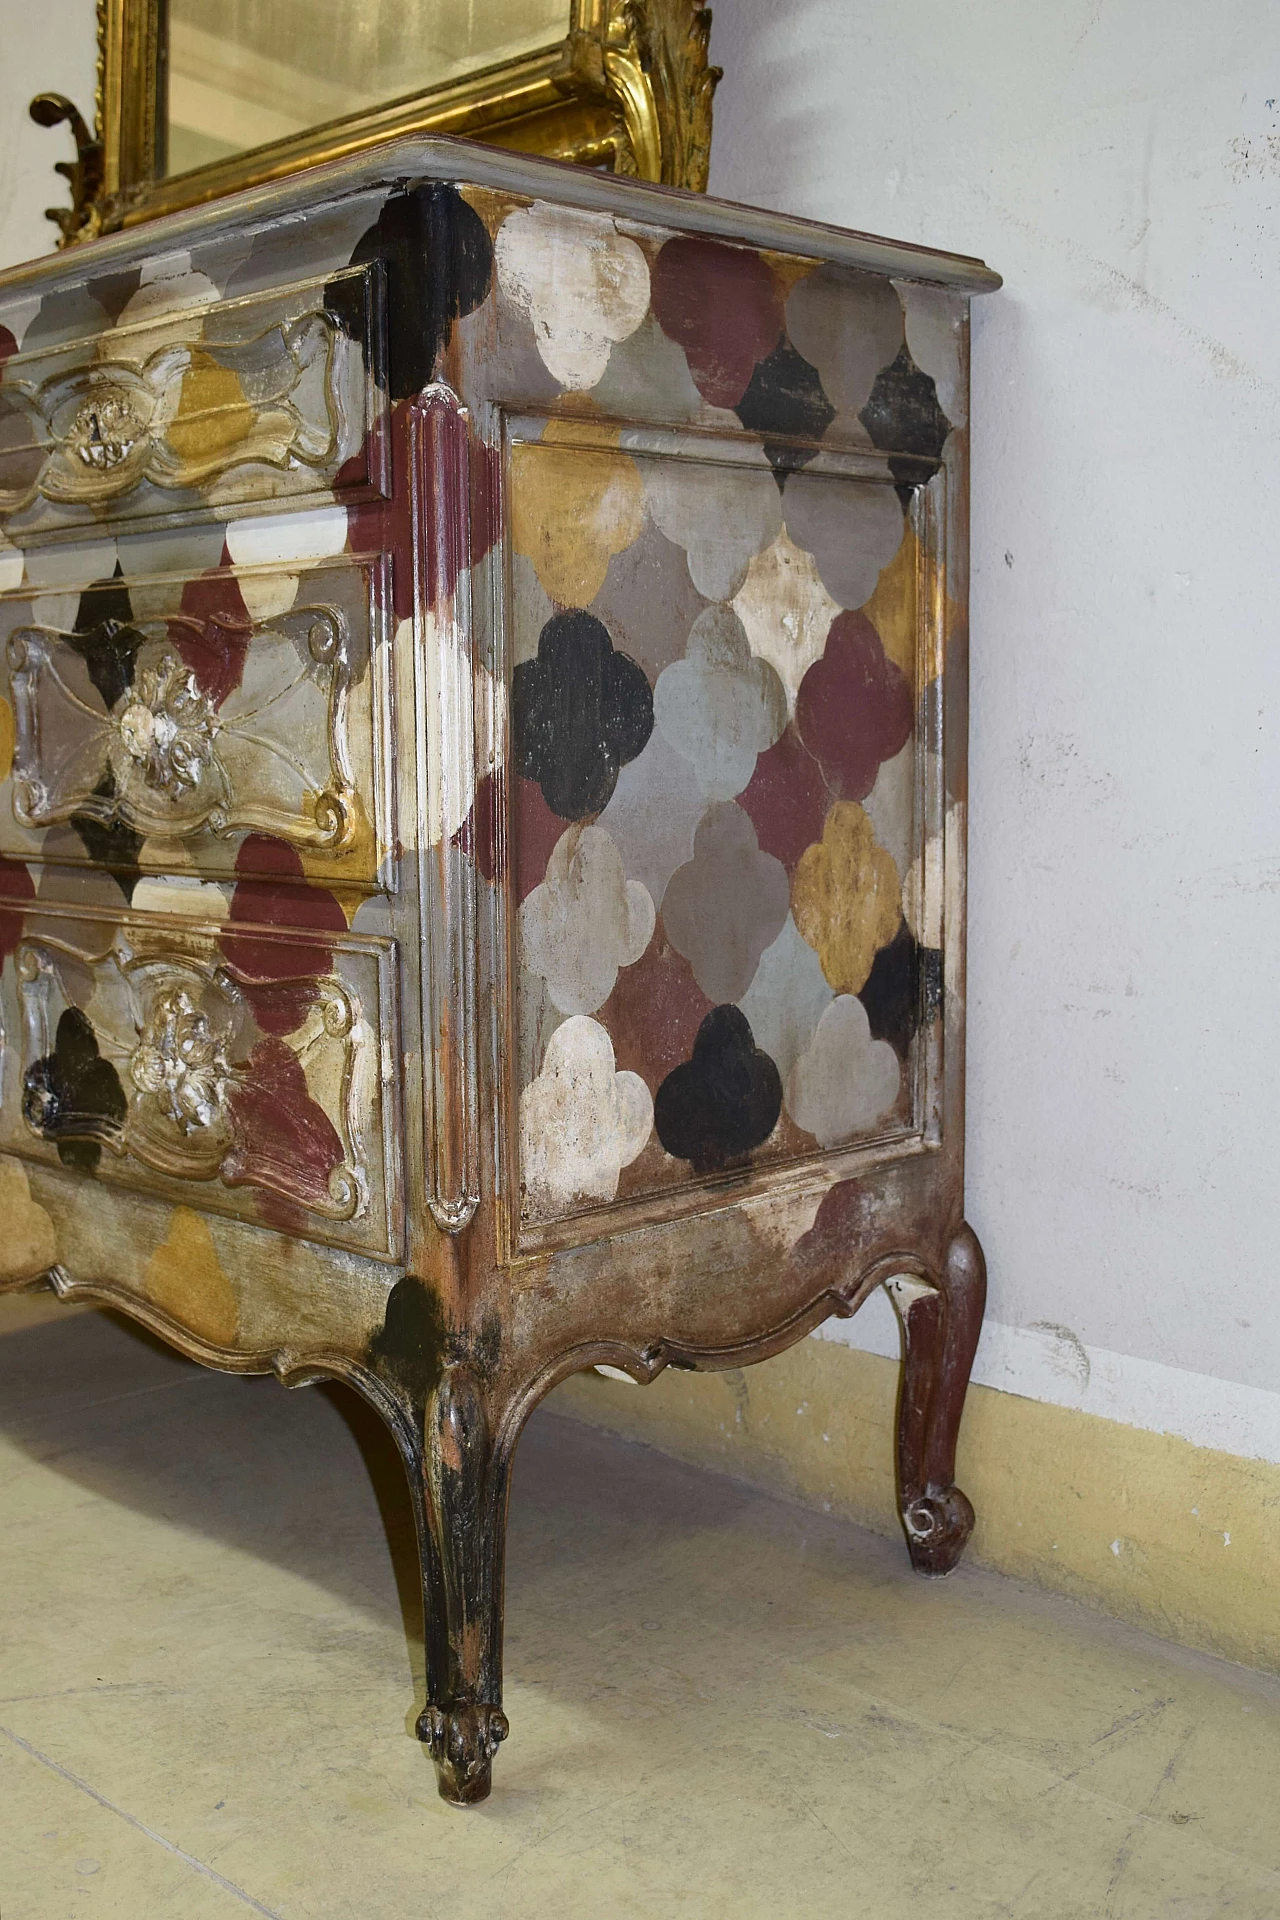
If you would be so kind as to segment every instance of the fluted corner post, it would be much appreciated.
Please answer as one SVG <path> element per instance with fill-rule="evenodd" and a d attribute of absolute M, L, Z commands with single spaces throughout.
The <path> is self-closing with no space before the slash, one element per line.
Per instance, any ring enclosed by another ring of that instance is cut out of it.
<path fill-rule="evenodd" d="M 470 437 L 468 413 L 451 389 L 436 383 L 411 404 L 410 430 L 413 543 L 419 883 L 423 917 L 422 1006 L 428 1126 L 428 1201 L 437 1226 L 453 1234 L 469 1225 L 479 1203 L 478 1086 L 476 979 L 477 911 L 475 860 L 462 835 L 474 801 L 475 733 L 470 575 Z"/>
<path fill-rule="evenodd" d="M 974 1507 L 954 1481 L 958 1431 L 985 1306 L 986 1272 L 983 1251 L 971 1227 L 962 1222 L 947 1244 L 940 1271 L 924 1280 L 904 1276 L 886 1283 L 902 1326 L 904 1356 L 898 1414 L 897 1461 L 899 1509 L 913 1567 L 924 1576 L 937 1577 L 953 1571 L 973 1530 Z"/>

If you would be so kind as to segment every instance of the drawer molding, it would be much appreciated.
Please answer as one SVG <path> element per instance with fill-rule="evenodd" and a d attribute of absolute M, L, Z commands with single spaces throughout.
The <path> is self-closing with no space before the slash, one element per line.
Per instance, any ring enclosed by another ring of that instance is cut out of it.
<path fill-rule="evenodd" d="M 284 1039 L 259 1031 L 253 1020 L 252 980 L 211 952 L 218 929 L 169 930 L 150 925 L 117 931 L 104 950 L 92 940 L 92 923 L 79 922 L 84 937 L 25 936 L 14 953 L 23 1013 L 21 1115 L 29 1136 L 58 1147 L 61 1159 L 93 1170 L 103 1149 L 169 1180 L 258 1188 L 329 1223 L 351 1222 L 369 1213 L 371 1186 L 363 1126 L 377 1114 L 364 1068 L 376 1069 L 378 1009 L 365 1010 L 353 985 L 334 973 L 308 974 L 302 936 L 286 944 L 299 948 L 297 974 L 273 976 L 274 988 L 300 988 L 309 999 L 301 1026 Z M 332 1091 L 323 1106 L 309 1092 L 309 1071 Z M 384 973 L 387 956 L 377 950 L 367 957 Z"/>
<path fill-rule="evenodd" d="M 329 315 L 313 314 L 290 324 L 272 327 L 252 341 L 211 351 L 184 344 L 161 347 L 138 368 L 107 358 L 88 369 L 53 376 L 37 385 L 14 382 L 9 395 L 27 414 L 32 436 L 26 475 L 0 487 L 0 514 L 21 513 L 40 496 L 57 505 L 105 508 L 146 482 L 171 492 L 206 487 L 234 467 L 254 463 L 284 470 L 299 466 L 318 471 L 335 462 L 340 421 L 334 378 L 336 328 Z M 184 388 L 206 393 L 192 405 L 184 403 Z"/>
<path fill-rule="evenodd" d="M 22 529 L 23 544 L 74 531 L 88 519 L 108 515 L 121 522 L 206 516 L 217 505 L 234 510 L 294 504 L 320 493 L 359 497 L 385 493 L 389 478 L 382 436 L 373 431 L 384 410 L 379 388 L 384 328 L 381 270 L 371 264 L 329 278 L 202 306 L 182 307 L 57 345 L 11 355 L 0 370 L 0 522 Z"/>
<path fill-rule="evenodd" d="M 305 848 L 340 854 L 355 842 L 364 817 L 352 770 L 347 724 L 349 692 L 354 678 L 349 625 L 341 609 L 320 603 L 301 606 L 260 624 L 174 615 L 129 626 L 106 620 L 84 635 L 42 625 L 15 628 L 6 647 L 15 707 L 13 811 L 20 826 L 35 831 L 85 816 L 105 826 L 124 825 L 143 835 L 182 839 L 201 833 L 267 832 Z M 208 691 L 230 647 L 273 651 L 286 670 L 262 696 L 247 702 L 238 688 L 220 705 Z M 327 764 L 321 784 L 300 760 L 296 744 L 298 705 L 317 674 L 327 681 Z M 92 705 L 84 655 L 115 643 L 133 653 L 133 680 L 109 707 Z M 287 807 L 270 790 L 286 784 L 293 790 Z"/>

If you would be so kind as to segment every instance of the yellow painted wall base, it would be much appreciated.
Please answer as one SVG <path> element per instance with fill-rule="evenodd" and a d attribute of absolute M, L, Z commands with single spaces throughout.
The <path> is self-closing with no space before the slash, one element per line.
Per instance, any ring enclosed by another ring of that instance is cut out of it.
<path fill-rule="evenodd" d="M 1280 1613 L 1274 1593 L 1280 1562 L 1280 1466 L 1240 1458 L 1049 1404 L 975 1386 L 967 1399 L 957 1478 L 978 1510 L 971 1557 L 1003 1573 L 1048 1587 L 1166 1637 L 1253 1666 L 1280 1671 Z M 883 1358 L 810 1338 L 773 1360 L 746 1370 L 702 1375 L 667 1371 L 645 1389 L 586 1374 L 564 1383 L 549 1405 L 699 1464 L 717 1466 L 772 1490 L 785 1491 L 883 1533 L 899 1533 L 894 1497 L 893 1440 L 898 1366 Z"/>

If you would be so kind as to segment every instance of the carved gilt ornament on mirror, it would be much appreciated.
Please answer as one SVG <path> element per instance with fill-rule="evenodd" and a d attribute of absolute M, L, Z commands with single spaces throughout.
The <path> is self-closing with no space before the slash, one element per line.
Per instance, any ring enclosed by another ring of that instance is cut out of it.
<path fill-rule="evenodd" d="M 488 0 L 478 9 L 472 0 L 98 0 L 98 75 L 93 128 L 68 97 L 46 92 L 31 102 L 32 117 L 43 126 L 69 125 L 78 156 L 56 166 L 71 186 L 71 206 L 49 209 L 63 245 L 281 178 L 303 167 L 355 154 L 390 136 L 425 132 L 455 134 L 673 186 L 706 189 L 716 69 L 707 64 L 710 12 L 695 0 Z"/>

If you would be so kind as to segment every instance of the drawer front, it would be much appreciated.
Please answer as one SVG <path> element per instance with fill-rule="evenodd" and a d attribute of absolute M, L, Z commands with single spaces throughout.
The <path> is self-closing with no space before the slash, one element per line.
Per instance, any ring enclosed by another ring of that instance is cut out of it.
<path fill-rule="evenodd" d="M 194 923 L 14 902 L 12 889 L 0 919 L 0 949 L 13 960 L 3 973 L 5 1046 L 0 1148 L 119 1185 L 381 1258 L 397 1257 L 401 1235 L 394 1064 L 399 1054 L 393 943 L 318 928 L 285 932 L 242 924 Z"/>
<path fill-rule="evenodd" d="M 395 835 L 386 770 L 390 696 L 380 560 L 343 558 L 298 568 L 217 569 L 191 577 L 109 580 L 88 588 L 0 596 L 0 726 L 12 736 L 12 769 L 0 795 L 0 853 L 12 858 L 191 873 L 216 881 L 250 874 L 264 835 L 297 849 L 309 877 L 372 888 Z"/>
<path fill-rule="evenodd" d="M 365 266 L 331 278 L 229 301 L 180 305 L 130 320 L 128 312 L 156 288 L 142 289 L 116 326 L 68 343 L 9 355 L 0 369 L 0 527 L 14 544 L 30 545 L 108 522 L 117 526 L 171 521 L 330 497 L 357 498 L 385 492 L 385 475 L 378 464 L 385 437 L 372 431 L 380 415 L 381 285 L 377 267 Z M 191 295 L 179 286 L 171 302 Z"/>

